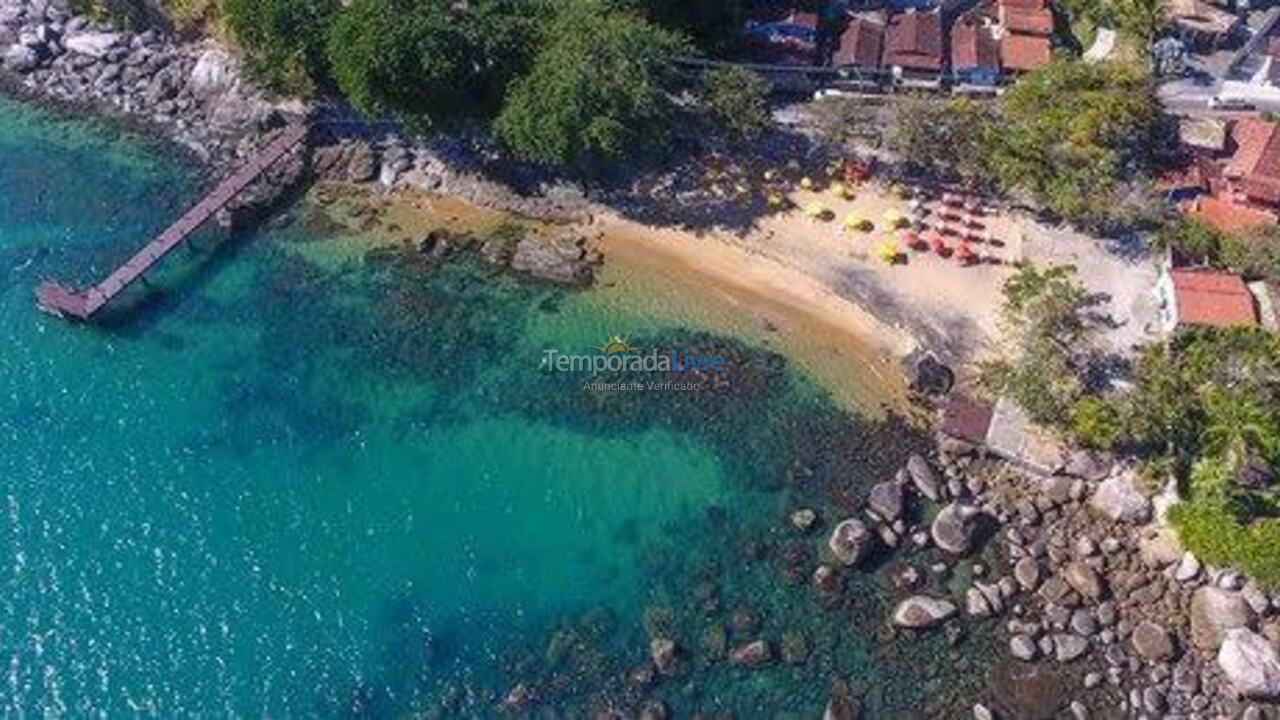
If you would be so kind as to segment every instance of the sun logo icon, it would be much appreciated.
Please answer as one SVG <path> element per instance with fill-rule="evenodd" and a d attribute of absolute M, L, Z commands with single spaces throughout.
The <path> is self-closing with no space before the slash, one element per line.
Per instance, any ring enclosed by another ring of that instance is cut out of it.
<path fill-rule="evenodd" d="M 629 342 L 629 335 L 622 337 L 609 333 L 604 343 L 598 346 L 593 345 L 592 348 L 608 356 L 618 354 L 635 352 L 639 349 L 631 346 Z"/>

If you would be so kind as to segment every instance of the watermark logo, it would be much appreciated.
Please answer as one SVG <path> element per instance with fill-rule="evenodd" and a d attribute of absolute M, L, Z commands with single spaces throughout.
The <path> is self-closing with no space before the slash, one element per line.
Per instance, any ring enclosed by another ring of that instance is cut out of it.
<path fill-rule="evenodd" d="M 722 354 L 675 347 L 663 350 L 657 348 L 641 349 L 631 344 L 630 335 L 620 335 L 610 332 L 600 345 L 589 345 L 590 353 L 564 353 L 557 349 L 544 350 L 540 365 L 545 372 L 587 374 L 591 378 L 583 384 L 586 390 L 696 390 L 702 387 L 702 381 L 687 382 L 647 380 L 644 375 L 669 375 L 673 373 L 699 373 L 699 378 L 708 373 L 721 374 L 728 370 L 729 360 Z M 615 374 L 634 373 L 637 377 L 616 382 L 596 382 L 595 377 L 606 372 Z"/>
<path fill-rule="evenodd" d="M 631 345 L 629 341 L 630 335 L 622 337 L 609 333 L 604 343 L 598 346 L 593 345 L 592 348 L 597 350 L 607 356 L 618 354 L 633 353 L 640 350 Z"/>

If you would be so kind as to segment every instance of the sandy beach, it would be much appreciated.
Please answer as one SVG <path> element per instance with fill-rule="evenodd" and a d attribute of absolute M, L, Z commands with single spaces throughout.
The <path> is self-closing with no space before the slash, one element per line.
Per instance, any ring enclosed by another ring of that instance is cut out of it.
<path fill-rule="evenodd" d="M 1120 320 L 1113 342 L 1122 350 L 1143 334 L 1154 276 L 1149 267 L 1118 255 L 1098 241 L 986 205 L 977 212 L 983 240 L 970 244 L 982 261 L 962 264 L 954 255 L 960 244 L 955 236 L 946 237 L 951 254 L 905 247 L 902 231 L 891 228 L 890 214 L 909 214 L 908 202 L 874 181 L 860 186 L 854 198 L 845 197 L 830 189 L 795 189 L 788 197 L 790 209 L 762 216 L 746 232 L 700 231 L 642 223 L 597 205 L 589 220 L 560 226 L 405 187 L 386 194 L 363 186 L 321 184 L 313 197 L 336 187 L 339 199 L 330 216 L 359 229 L 362 242 L 397 243 L 442 226 L 455 231 L 483 233 L 513 222 L 536 232 L 581 234 L 601 250 L 607 260 L 597 275 L 597 285 L 647 302 L 669 305 L 667 317 L 696 319 L 701 326 L 737 333 L 788 354 L 838 396 L 865 409 L 908 409 L 903 360 L 917 349 L 934 352 L 965 375 L 975 360 L 998 351 L 1000 288 L 1019 262 L 1068 262 L 1078 265 L 1087 284 L 1112 298 L 1112 315 Z M 900 252 L 897 263 L 885 263 L 877 252 L 886 240 L 894 241 Z M 924 202 L 925 216 L 941 210 L 938 201 Z M 851 214 L 867 220 L 860 228 L 846 227 Z M 351 214 L 358 205 L 375 208 L 376 214 Z M 827 210 L 822 218 L 812 216 L 816 204 Z"/>

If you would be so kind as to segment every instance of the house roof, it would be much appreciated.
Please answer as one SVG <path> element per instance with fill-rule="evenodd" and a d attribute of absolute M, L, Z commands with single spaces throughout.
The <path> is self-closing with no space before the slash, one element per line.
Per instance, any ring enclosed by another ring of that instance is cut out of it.
<path fill-rule="evenodd" d="M 1029 8 L 1001 5 L 999 9 L 999 18 L 1000 22 L 1008 32 L 1033 35 L 1038 35 L 1047 37 L 1053 33 L 1054 23 L 1052 12 L 1046 8 Z"/>
<path fill-rule="evenodd" d="M 819 25 L 819 17 L 817 13 L 807 12 L 793 11 L 785 21 L 791 24 L 811 30 L 816 31 Z"/>
<path fill-rule="evenodd" d="M 854 17 L 840 37 L 839 46 L 833 55 L 832 62 L 837 66 L 880 67 L 885 35 L 885 26 L 881 23 L 862 17 Z"/>
<path fill-rule="evenodd" d="M 1187 209 L 1188 214 L 1203 220 L 1221 231 L 1230 233 L 1261 225 L 1272 225 L 1277 223 L 1277 216 L 1267 211 L 1239 204 L 1212 196 L 1202 196 L 1196 198 Z"/>
<path fill-rule="evenodd" d="M 935 12 L 910 12 L 893 15 L 889 20 L 886 32 L 884 58 L 884 65 L 921 70 L 941 70 L 943 66 L 943 51 L 941 15 Z"/>
<path fill-rule="evenodd" d="M 957 20 L 952 29 L 951 42 L 951 64 L 953 69 L 960 70 L 979 68 L 999 69 L 999 48 L 992 29 L 978 18 L 970 15 L 966 15 Z"/>
<path fill-rule="evenodd" d="M 1280 203 L 1280 125 L 1255 118 L 1244 118 L 1236 123 L 1232 132 L 1232 137 L 1236 144 L 1236 149 L 1223 171 L 1228 177 L 1240 180 L 1246 195 L 1272 203 Z"/>
<path fill-rule="evenodd" d="M 1164 11 L 1176 24 L 1196 32 L 1223 35 L 1228 34 L 1240 20 L 1235 14 L 1209 4 L 1201 0 L 1164 0 Z"/>
<path fill-rule="evenodd" d="M 1047 37 L 1032 36 L 1009 33 L 1002 38 L 1000 44 L 1000 59 L 1002 67 L 1011 70 L 1018 70 L 1023 71 L 1036 69 L 1048 64 L 1051 60 L 1051 44 Z"/>
<path fill-rule="evenodd" d="M 1253 326 L 1258 322 L 1253 296 L 1239 275 L 1224 272 L 1198 269 L 1175 269 L 1170 271 L 1175 295 L 1179 324 L 1222 327 Z"/>

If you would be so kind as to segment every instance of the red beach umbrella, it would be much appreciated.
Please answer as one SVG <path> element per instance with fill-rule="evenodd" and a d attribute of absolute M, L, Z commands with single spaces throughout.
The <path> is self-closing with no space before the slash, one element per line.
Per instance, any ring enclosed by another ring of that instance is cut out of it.
<path fill-rule="evenodd" d="M 945 257 L 950 253 L 950 248 L 941 236 L 937 236 L 932 242 L 932 248 L 934 252 L 940 256 Z"/>
<path fill-rule="evenodd" d="M 967 265 L 971 264 L 977 260 L 977 256 L 976 255 L 968 243 L 961 244 L 957 252 L 957 257 L 960 262 Z"/>

